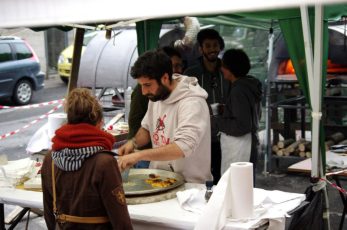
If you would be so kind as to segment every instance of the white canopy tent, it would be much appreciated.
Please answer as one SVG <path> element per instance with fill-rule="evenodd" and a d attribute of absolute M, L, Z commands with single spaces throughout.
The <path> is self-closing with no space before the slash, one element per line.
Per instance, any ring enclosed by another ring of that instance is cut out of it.
<path fill-rule="evenodd" d="M 149 0 L 144 1 L 134 0 L 121 1 L 109 0 L 101 0 L 97 1 L 91 0 L 27 0 L 2 0 L 0 3 L 0 28 L 29 27 L 41 27 L 58 25 L 87 24 L 124 21 L 136 19 L 142 20 L 146 19 L 163 18 L 191 15 L 197 16 L 202 15 L 225 14 L 241 12 L 246 12 L 286 8 L 297 7 L 301 5 L 311 6 L 347 2 L 344 0 L 268 0 L 264 1 L 252 0 L 235 1 L 221 0 L 216 0 L 212 2 L 208 0 L 193 1 L 179 0 L 172 2 Z"/>
<path fill-rule="evenodd" d="M 50 0 L 2 0 L 0 3 L 0 28 L 31 27 L 71 26 L 80 27 L 79 25 L 94 24 L 106 24 L 108 28 L 115 27 L 115 23 L 118 25 L 151 19 L 182 17 L 187 15 L 192 16 L 199 16 L 228 14 L 244 12 L 255 12 L 260 11 L 293 8 L 300 8 L 305 48 L 306 67 L 309 84 L 309 94 L 311 102 L 312 114 L 312 171 L 311 176 L 316 177 L 325 176 L 321 170 L 319 138 L 321 113 L 321 103 L 322 93 L 321 89 L 322 81 L 322 42 L 323 6 L 341 3 L 346 4 L 346 0 L 268 0 L 264 1 L 252 0 L 235 1 L 225 0 L 216 0 L 212 2 L 208 0 L 193 1 L 179 0 L 167 2 L 152 0 L 141 1 L 131 0 L 120 2 L 119 1 L 105 0 L 94 1 L 92 0 L 62 0 L 58 1 Z M 315 38 L 313 48 L 310 33 L 308 7 L 315 7 L 315 26 L 314 30 Z M 78 37 L 82 38 L 83 34 Z"/>
<path fill-rule="evenodd" d="M 104 23 L 111 27 L 116 23 L 121 24 L 139 21 L 148 19 L 167 18 L 189 15 L 193 16 L 206 15 L 227 14 L 241 12 L 254 12 L 263 10 L 282 9 L 300 6 L 305 42 L 305 47 L 309 85 L 309 92 L 312 103 L 312 116 L 313 120 L 312 131 L 312 143 L 313 163 L 312 176 L 316 178 L 319 174 L 318 170 L 319 162 L 319 124 L 321 116 L 321 77 L 322 35 L 322 23 L 323 19 L 322 14 L 322 6 L 337 3 L 345 3 L 345 0 L 269 0 L 265 1 L 251 0 L 236 1 L 220 0 L 211 1 L 207 0 L 194 1 L 178 0 L 171 2 L 159 2 L 155 0 L 148 0 L 144 1 L 130 0 L 122 2 L 109 0 L 101 0 L 97 1 L 89 0 L 73 0 L 75 1 L 63 0 L 58 1 L 50 0 L 2 0 L 0 3 L 0 28 L 29 27 L 69 26 L 74 25 L 78 28 L 78 24 L 95 24 Z M 310 37 L 307 9 L 308 6 L 315 6 L 315 42 L 314 53 L 312 50 L 312 43 Z"/>

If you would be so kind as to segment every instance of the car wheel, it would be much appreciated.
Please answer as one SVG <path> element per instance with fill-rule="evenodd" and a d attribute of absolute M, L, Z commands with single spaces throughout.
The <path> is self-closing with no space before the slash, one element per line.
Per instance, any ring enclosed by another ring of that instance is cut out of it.
<path fill-rule="evenodd" d="M 60 77 L 62 81 L 66 84 L 68 84 L 69 81 L 68 78 L 64 77 L 60 76 L 62 77 Z"/>
<path fill-rule="evenodd" d="M 33 94 L 33 88 L 31 82 L 27 80 L 21 80 L 17 82 L 17 83 L 14 90 L 13 97 L 14 102 L 18 105 L 24 105 L 29 104 L 32 98 Z"/>

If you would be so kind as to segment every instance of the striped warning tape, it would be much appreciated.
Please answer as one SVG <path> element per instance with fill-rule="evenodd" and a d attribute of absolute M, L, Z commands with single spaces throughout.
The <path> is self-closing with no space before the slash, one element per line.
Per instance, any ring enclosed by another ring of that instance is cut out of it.
<path fill-rule="evenodd" d="M 61 100 L 61 103 L 56 106 L 48 112 L 42 115 L 38 118 L 37 119 L 32 121 L 28 124 L 27 124 L 20 128 L 14 131 L 1 135 L 0 136 L 0 140 L 4 139 L 8 137 L 18 133 L 34 124 L 43 119 L 47 117 L 48 117 L 48 115 L 54 112 L 60 108 L 63 105 Z"/>
<path fill-rule="evenodd" d="M 326 182 L 336 189 L 340 192 L 345 195 L 347 195 L 347 194 L 346 190 L 340 187 L 336 184 L 332 182 L 329 181 L 329 180 L 322 178 L 320 178 L 321 181 L 325 181 Z"/>
<path fill-rule="evenodd" d="M 23 106 L 6 106 L 0 105 L 0 109 L 24 109 L 35 108 L 42 107 L 47 105 L 60 104 L 65 100 L 63 99 L 58 99 L 60 100 L 55 100 L 47 102 L 35 104 Z"/>

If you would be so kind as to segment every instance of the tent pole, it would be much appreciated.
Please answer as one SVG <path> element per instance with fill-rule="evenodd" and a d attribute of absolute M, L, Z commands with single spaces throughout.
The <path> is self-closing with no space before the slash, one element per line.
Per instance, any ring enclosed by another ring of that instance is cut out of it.
<path fill-rule="evenodd" d="M 72 92 L 70 91 L 77 87 L 77 83 L 79 70 L 80 64 L 81 55 L 85 30 L 80 28 L 77 28 L 76 31 L 74 43 L 73 57 L 71 71 L 70 77 L 68 85 L 68 93 Z"/>
<path fill-rule="evenodd" d="M 326 178 L 323 170 L 321 156 L 322 155 L 320 145 L 320 127 L 322 112 L 321 114 L 322 96 L 322 58 L 323 36 L 323 9 L 322 5 L 315 5 L 315 38 L 313 71 L 314 75 L 314 89 L 316 90 L 317 94 L 314 101 L 315 104 L 313 112 L 312 111 L 313 124 L 316 128 L 317 132 L 316 133 L 317 143 L 316 145 L 318 154 L 315 154 L 315 160 L 312 154 L 312 166 L 315 165 L 319 169 L 320 177 Z M 324 193 L 325 205 L 325 210 L 323 214 L 323 219 L 328 230 L 330 230 L 329 200 L 326 187 L 325 185 L 323 189 Z"/>
<path fill-rule="evenodd" d="M 311 115 L 312 117 L 312 130 L 311 134 L 312 152 L 312 163 L 311 178 L 318 178 L 321 176 L 325 179 L 325 174 L 323 171 L 320 159 L 321 152 L 319 146 L 320 142 L 319 142 L 321 114 L 322 82 L 322 36 L 323 9 L 321 5 L 315 5 L 315 28 L 314 32 L 315 36 L 315 40 L 314 55 L 312 52 L 312 47 L 307 6 L 300 6 L 300 10 L 302 18 L 303 34 L 304 35 L 305 51 L 307 66 L 307 71 L 309 83 L 309 87 L 312 111 Z M 326 187 L 325 185 L 323 189 L 325 202 L 325 211 L 323 215 L 327 229 L 330 229 L 329 206 L 329 202 Z"/>
<path fill-rule="evenodd" d="M 270 96 L 271 90 L 271 86 L 270 75 L 268 74 L 267 78 L 266 91 L 266 96 L 265 115 L 266 117 L 265 124 L 266 137 L 265 140 L 264 163 L 264 169 L 263 174 L 267 176 L 268 170 L 268 169 L 272 170 L 271 162 L 272 164 L 271 151 L 271 124 L 270 126 L 271 120 L 271 112 L 270 104 L 271 100 Z M 273 43 L 274 37 L 272 25 L 269 31 L 269 33 L 268 44 L 269 42 L 268 49 L 268 57 L 267 62 L 268 72 L 269 74 L 269 71 L 272 58 L 273 54 Z"/>
<path fill-rule="evenodd" d="M 325 223 L 324 229 L 330 230 L 330 210 L 329 199 L 327 191 L 327 187 L 325 185 L 323 189 L 324 198 L 325 202 L 324 201 L 325 209 L 323 213 L 323 217 L 324 225 Z M 325 173 L 323 173 L 323 167 L 320 167 L 320 172 L 322 176 L 323 174 L 325 179 Z"/>
<path fill-rule="evenodd" d="M 319 146 L 320 134 L 320 125 L 322 113 L 321 114 L 322 94 L 322 59 L 323 29 L 322 23 L 323 21 L 323 13 L 321 5 L 315 6 L 315 41 L 314 54 L 313 73 L 314 79 L 313 84 L 313 88 L 316 96 L 311 97 L 312 109 L 312 129 L 316 129 L 316 133 L 312 133 L 312 141 L 314 140 L 316 144 L 312 145 L 312 153 L 318 153 L 316 154 L 312 154 L 312 171 L 311 176 L 315 177 L 319 176 L 318 172 L 319 167 L 322 167 L 320 159 L 321 154 Z M 320 175 L 321 176 L 325 176 L 325 173 Z"/>
<path fill-rule="evenodd" d="M 312 114 L 316 111 L 316 107 L 314 107 L 318 104 L 314 101 L 318 99 L 314 96 L 314 89 L 313 66 L 313 60 L 312 43 L 309 22 L 308 11 L 307 6 L 300 5 L 300 9 L 302 21 L 303 36 L 304 38 L 305 52 L 307 72 L 307 75 L 309 83 L 309 94 L 311 102 Z M 312 164 L 311 177 L 318 177 L 318 161 L 317 161 L 319 138 L 319 125 L 317 130 L 317 127 L 315 124 L 315 119 L 316 118 L 312 117 L 311 144 L 312 142 Z"/>

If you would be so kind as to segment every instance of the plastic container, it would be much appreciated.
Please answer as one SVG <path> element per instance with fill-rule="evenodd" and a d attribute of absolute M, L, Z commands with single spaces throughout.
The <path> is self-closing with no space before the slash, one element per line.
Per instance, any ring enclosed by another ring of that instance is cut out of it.
<path fill-rule="evenodd" d="M 124 103 L 125 111 L 125 121 L 128 122 L 128 120 L 130 109 L 131 99 L 131 95 L 133 91 L 132 87 L 129 86 L 126 90 L 124 94 L 124 98 L 125 104 Z"/>

